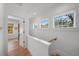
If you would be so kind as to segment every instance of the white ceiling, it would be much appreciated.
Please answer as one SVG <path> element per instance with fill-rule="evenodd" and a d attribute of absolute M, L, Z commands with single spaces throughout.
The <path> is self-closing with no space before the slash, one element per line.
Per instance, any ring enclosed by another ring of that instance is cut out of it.
<path fill-rule="evenodd" d="M 63 5 L 67 5 L 68 7 L 68 4 L 63 3 L 65 4 L 57 3 L 7 3 L 6 5 L 7 9 L 6 9 L 9 15 L 19 16 L 20 17 L 25 18 L 29 16 L 30 17 L 34 16 L 38 16 L 47 15 L 49 13 L 51 13 L 51 10 L 57 10 L 54 8 L 58 8 L 56 7 Z M 70 5 L 72 5 L 71 3 Z"/>
<path fill-rule="evenodd" d="M 36 4 L 32 3 L 24 3 L 26 4 L 22 3 L 24 4 L 12 3 L 8 3 L 7 5 L 6 3 L 7 9 L 7 11 L 9 15 L 15 15 L 23 17 L 37 15 L 39 16 L 45 14 L 51 10 L 52 7 L 53 9 L 53 6 L 57 5 L 53 3 L 50 4 L 46 3 L 34 3 Z"/>

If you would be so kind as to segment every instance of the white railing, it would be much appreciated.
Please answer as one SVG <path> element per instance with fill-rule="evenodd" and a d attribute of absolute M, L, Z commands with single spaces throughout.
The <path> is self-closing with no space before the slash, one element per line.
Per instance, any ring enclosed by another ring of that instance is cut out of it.
<path fill-rule="evenodd" d="M 37 38 L 32 36 L 28 36 L 30 35 L 26 36 L 28 37 L 28 48 L 29 50 L 33 56 L 48 56 L 49 54 L 49 47 L 51 44 L 51 43 Z"/>

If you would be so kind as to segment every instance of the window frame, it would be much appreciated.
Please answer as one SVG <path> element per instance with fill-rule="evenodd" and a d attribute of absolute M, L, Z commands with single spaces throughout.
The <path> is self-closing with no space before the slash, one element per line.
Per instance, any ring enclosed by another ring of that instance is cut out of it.
<path fill-rule="evenodd" d="M 42 18 L 40 22 L 40 25 L 41 29 L 47 29 L 49 26 L 49 22 L 48 18 Z M 44 26 L 46 25 L 42 25 L 44 21 L 47 22 L 47 27 L 41 27 Z"/>
<path fill-rule="evenodd" d="M 53 16 L 53 28 L 75 28 L 76 26 L 76 11 L 71 11 L 61 14 Z M 73 20 L 73 27 L 56 27 L 55 24 L 55 19 L 54 18 L 58 16 L 62 16 L 70 14 L 70 13 L 74 13 Z"/>

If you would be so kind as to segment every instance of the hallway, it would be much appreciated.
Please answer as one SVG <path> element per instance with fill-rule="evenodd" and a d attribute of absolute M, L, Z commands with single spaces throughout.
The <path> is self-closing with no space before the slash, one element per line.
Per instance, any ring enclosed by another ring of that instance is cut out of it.
<path fill-rule="evenodd" d="M 8 55 L 11 56 L 31 56 L 31 54 L 28 49 L 23 48 L 18 45 L 19 44 L 17 39 L 11 39 L 13 40 L 9 40 L 8 43 Z"/>
<path fill-rule="evenodd" d="M 31 3 L 21 3 L 21 5 L 20 5 L 17 3 L 13 3 L 9 4 L 11 3 L 4 4 L 6 3 L 2 3 L 1 5 L 0 3 L 0 17 L 1 15 L 0 20 L 0 56 L 8 56 L 6 55 L 11 56 L 79 56 L 79 3 L 74 4 L 72 3 L 44 3 L 46 4 L 42 3 L 33 3 L 35 4 Z"/>

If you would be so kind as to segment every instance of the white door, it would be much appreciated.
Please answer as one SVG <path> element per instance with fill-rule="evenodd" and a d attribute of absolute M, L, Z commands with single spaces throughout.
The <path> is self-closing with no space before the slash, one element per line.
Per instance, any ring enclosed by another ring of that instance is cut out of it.
<path fill-rule="evenodd" d="M 19 32 L 20 36 L 19 42 L 20 46 L 24 48 L 24 41 L 25 43 L 24 38 L 24 25 L 23 20 L 21 20 L 19 21 L 20 27 L 20 34 Z"/>
<path fill-rule="evenodd" d="M 29 32 L 29 22 L 26 20 L 21 20 L 20 22 L 19 20 L 20 28 L 20 40 L 19 38 L 20 44 L 19 42 L 20 46 L 22 46 L 23 48 L 27 48 L 28 44 L 28 40 L 27 36 Z"/>

